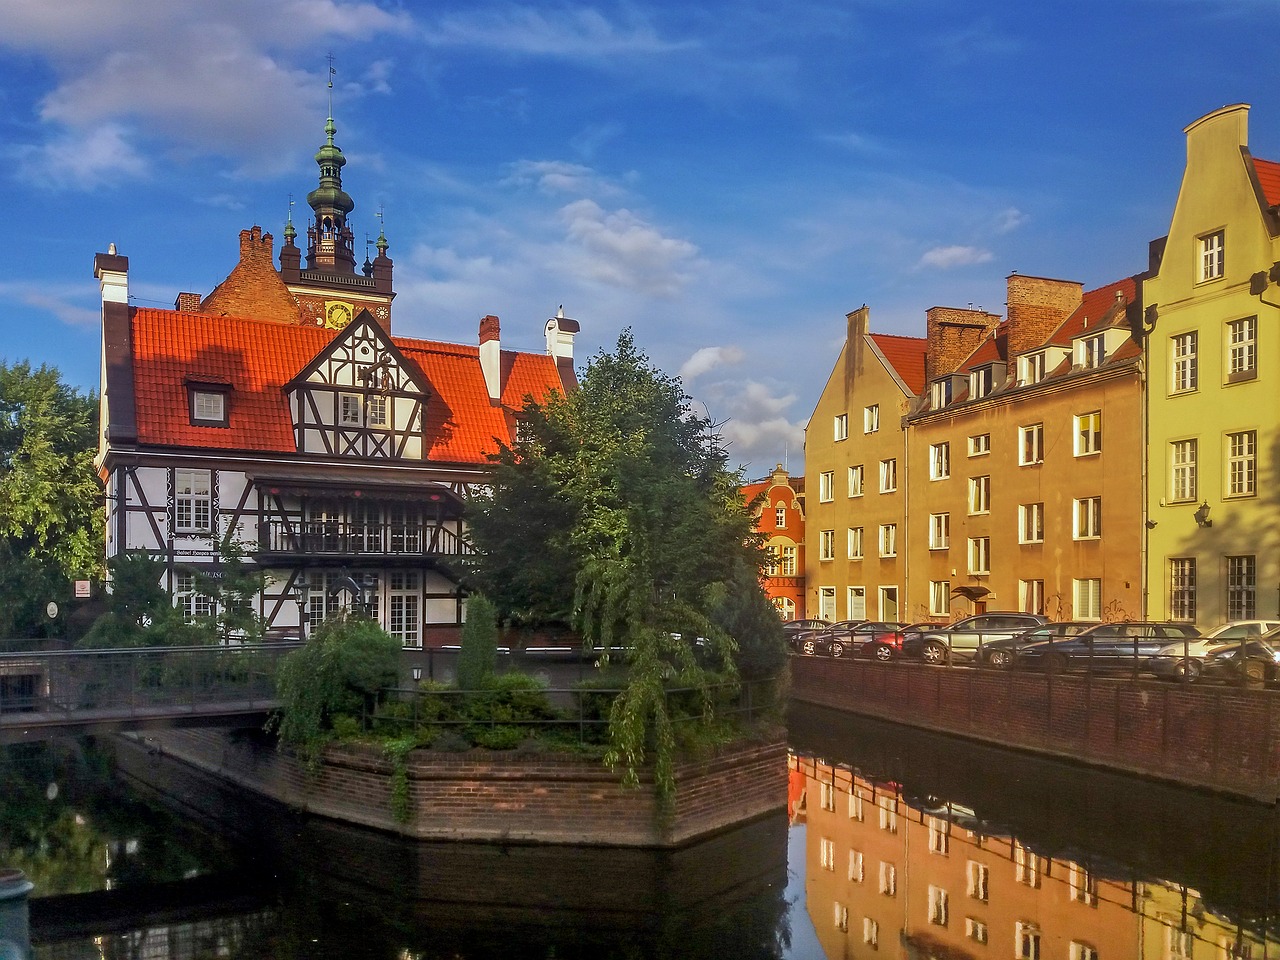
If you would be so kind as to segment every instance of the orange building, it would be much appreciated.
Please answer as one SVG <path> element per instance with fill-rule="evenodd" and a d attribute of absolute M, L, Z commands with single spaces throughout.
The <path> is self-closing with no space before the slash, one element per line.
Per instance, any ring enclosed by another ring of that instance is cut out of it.
<path fill-rule="evenodd" d="M 740 491 L 755 517 L 756 528 L 765 538 L 764 545 L 771 558 L 762 579 L 765 592 L 785 621 L 805 618 L 805 536 L 804 477 L 791 477 L 780 463 L 769 477 L 743 486 Z"/>

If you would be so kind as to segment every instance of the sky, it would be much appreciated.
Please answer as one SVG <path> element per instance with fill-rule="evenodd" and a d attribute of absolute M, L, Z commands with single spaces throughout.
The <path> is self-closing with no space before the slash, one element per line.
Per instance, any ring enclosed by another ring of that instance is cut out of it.
<path fill-rule="evenodd" d="M 395 267 L 395 333 L 473 344 L 481 315 L 501 317 L 503 348 L 543 351 L 543 324 L 559 307 L 582 324 L 574 355 L 579 368 L 629 328 L 654 365 L 681 379 L 695 411 L 718 422 L 733 464 L 754 479 L 780 463 L 802 473 L 804 428 L 845 339 L 846 313 L 868 303 L 874 332 L 922 336 L 927 307 L 975 305 L 1001 314 L 1009 272 L 1078 280 L 1090 289 L 1145 269 L 1147 241 L 1167 233 L 1185 156 L 1184 126 L 1225 103 L 1252 103 L 1251 152 L 1280 161 L 1279 0 L 989 0 L 870 0 L 546 3 L 440 0 L 410 4 L 340 0 L 0 0 L 0 165 L 7 226 L 0 262 L 0 361 L 52 364 L 81 389 L 98 385 L 100 305 L 92 258 L 112 243 L 130 259 L 130 294 L 137 306 L 172 306 L 178 291 L 208 293 L 236 265 L 239 231 L 258 223 L 280 243 L 291 200 L 303 231 L 330 97 L 329 55 L 335 71 L 331 97 L 358 246 L 384 225 Z"/>

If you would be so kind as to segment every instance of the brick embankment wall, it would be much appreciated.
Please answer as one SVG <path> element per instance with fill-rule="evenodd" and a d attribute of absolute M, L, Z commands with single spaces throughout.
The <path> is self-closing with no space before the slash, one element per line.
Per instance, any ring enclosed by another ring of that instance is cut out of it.
<path fill-rule="evenodd" d="M 523 754 L 474 750 L 458 754 L 419 750 L 407 757 L 410 818 L 403 824 L 391 812 L 392 765 L 377 747 L 352 744 L 328 748 L 321 768 L 313 774 L 294 758 L 255 738 L 245 740 L 218 730 L 186 729 L 147 733 L 149 747 L 252 792 L 317 815 L 418 838 L 654 847 L 674 846 L 786 807 L 786 746 L 784 740 L 726 748 L 713 758 L 676 766 L 677 792 L 673 816 L 659 821 L 652 779 L 643 777 L 638 789 L 623 788 L 618 773 L 607 770 L 598 759 L 557 754 Z"/>
<path fill-rule="evenodd" d="M 798 700 L 952 734 L 1275 803 L 1280 796 L 1280 691 L 1183 684 L 1075 674 L 1051 676 L 1034 672 L 935 667 L 922 664 L 792 657 L 792 696 Z"/>

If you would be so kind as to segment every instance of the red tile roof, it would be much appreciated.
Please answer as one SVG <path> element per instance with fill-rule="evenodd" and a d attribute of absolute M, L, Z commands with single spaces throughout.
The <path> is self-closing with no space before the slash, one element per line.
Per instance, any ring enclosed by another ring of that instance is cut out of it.
<path fill-rule="evenodd" d="M 927 341 L 923 338 L 884 334 L 870 334 L 868 335 L 900 378 L 915 395 L 921 394 L 925 388 L 926 380 L 926 359 Z"/>
<path fill-rule="evenodd" d="M 290 412 L 282 387 L 335 338 L 336 332 L 316 327 L 283 325 L 261 321 L 142 308 L 132 311 L 133 363 L 139 443 L 159 446 L 294 453 L 296 448 Z M 490 403 L 479 363 L 479 347 L 396 337 L 392 339 L 410 363 L 416 364 L 429 389 L 424 426 L 429 460 L 473 464 L 486 464 L 486 453 L 496 450 L 495 437 L 511 442 L 510 413 L 521 408 L 527 394 L 539 399 L 561 386 L 554 361 L 550 356 L 502 351 L 503 390 L 499 407 Z M 229 427 L 195 426 L 190 424 L 186 384 L 190 381 L 230 384 Z"/>
<path fill-rule="evenodd" d="M 1123 294 L 1125 304 L 1134 302 L 1137 292 L 1134 278 L 1129 277 L 1084 293 L 1080 305 L 1051 335 L 1047 343 L 1064 346 L 1071 345 L 1073 338 L 1088 329 L 1099 326 L 1105 321 L 1108 326 L 1124 316 L 1122 310 L 1117 317 L 1114 311 L 1117 305 L 1117 293 Z"/>
<path fill-rule="evenodd" d="M 1253 161 L 1255 170 L 1267 204 L 1273 206 L 1280 204 L 1280 163 L 1254 158 Z"/>
<path fill-rule="evenodd" d="M 994 362 L 1006 361 L 1007 357 L 1007 321 L 998 325 L 989 331 L 971 355 L 961 365 L 957 372 L 965 373 Z"/>

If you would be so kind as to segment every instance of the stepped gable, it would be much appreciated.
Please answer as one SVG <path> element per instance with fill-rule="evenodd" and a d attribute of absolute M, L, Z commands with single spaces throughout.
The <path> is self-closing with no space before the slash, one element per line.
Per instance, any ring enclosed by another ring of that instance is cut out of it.
<path fill-rule="evenodd" d="M 289 324 L 301 322 L 301 311 L 298 303 L 275 269 L 273 261 L 273 239 L 270 233 L 264 234 L 260 226 L 240 231 L 240 260 L 227 277 L 199 305 L 197 312 L 209 316 L 253 317 L 258 320 Z"/>

